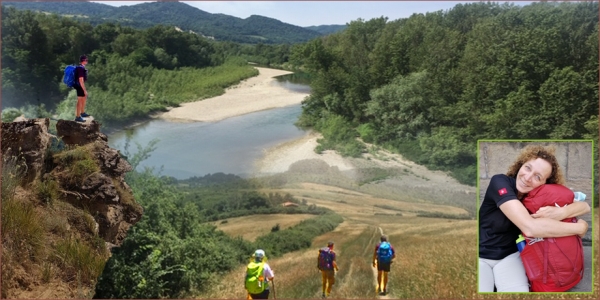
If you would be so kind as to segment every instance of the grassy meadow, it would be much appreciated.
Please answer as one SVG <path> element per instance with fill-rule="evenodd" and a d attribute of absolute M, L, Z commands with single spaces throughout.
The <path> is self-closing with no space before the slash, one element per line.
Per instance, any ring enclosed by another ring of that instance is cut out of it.
<path fill-rule="evenodd" d="M 334 299 L 370 299 L 374 298 L 429 299 L 461 298 L 466 299 L 519 299 L 523 298 L 542 299 L 596 299 L 598 293 L 574 293 L 566 295 L 514 294 L 482 295 L 477 293 L 477 221 L 446 218 L 432 218 L 418 217 L 418 212 L 442 212 L 448 216 L 465 214 L 464 209 L 441 204 L 409 202 L 372 196 L 364 193 L 335 186 L 311 183 L 288 183 L 285 187 L 276 191 L 291 194 L 298 199 L 331 209 L 344 217 L 344 222 L 333 231 L 315 238 L 310 249 L 289 253 L 268 261 L 275 273 L 275 293 L 277 298 L 319 298 L 321 294 L 321 278 L 316 266 L 318 248 L 323 247 L 330 240 L 334 240 L 339 269 L 331 295 Z M 390 273 L 387 296 L 376 295 L 376 272 L 371 263 L 374 247 L 380 238 L 380 231 L 386 234 L 398 254 Z M 240 266 L 226 275 L 208 292 L 195 297 L 200 298 L 222 299 L 241 298 L 246 296 L 243 286 L 244 266 Z M 236 218 L 234 222 L 238 228 L 255 225 L 257 220 L 253 218 Z M 598 225 L 596 221 L 594 238 L 598 239 Z M 275 216 L 273 222 L 279 222 L 279 216 Z M 599 288 L 596 282 L 593 289 Z M 276 190 L 264 190 L 271 193 Z"/>
<path fill-rule="evenodd" d="M 458 295 L 470 298 L 475 290 L 476 278 L 475 268 L 476 264 L 476 220 L 453 220 L 416 217 L 417 212 L 441 212 L 458 215 L 466 213 L 462 208 L 426 203 L 414 203 L 375 197 L 348 189 L 313 183 L 293 184 L 277 192 L 289 193 L 298 199 L 330 209 L 343 216 L 345 221 L 333 231 L 322 235 L 313 240 L 311 249 L 289 253 L 281 257 L 268 260 L 275 273 L 275 291 L 277 298 L 318 298 L 321 294 L 321 276 L 316 266 L 318 248 L 323 247 L 330 239 L 335 242 L 339 271 L 336 275 L 336 282 L 331 294 L 331 298 L 356 299 L 367 299 L 380 297 L 375 293 L 376 273 L 372 265 L 373 248 L 379 240 L 380 230 L 389 235 L 392 243 L 398 252 L 398 262 L 392 266 L 389 283 L 389 298 L 414 298 Z M 246 297 L 243 287 L 244 265 L 224 276 L 210 292 L 196 296 L 200 298 L 237 298 Z M 272 217 L 255 216 L 229 219 L 227 223 L 217 225 L 228 232 L 227 227 L 247 228 Z M 443 289 L 433 289 L 438 279 L 446 283 Z M 449 250 L 453 252 L 440 266 L 439 260 Z M 459 277 L 474 283 L 471 287 L 455 279 Z M 276 215 L 269 223 L 277 223 L 280 217 Z M 229 233 L 237 236 L 242 232 L 237 230 Z M 424 294 L 425 289 L 432 291 Z M 275 190 L 263 190 L 270 193 Z"/>

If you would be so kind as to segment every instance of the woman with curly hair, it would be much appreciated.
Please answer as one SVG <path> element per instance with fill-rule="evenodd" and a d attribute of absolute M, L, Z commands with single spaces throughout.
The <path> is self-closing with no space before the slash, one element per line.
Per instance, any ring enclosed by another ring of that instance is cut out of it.
<path fill-rule="evenodd" d="M 586 221 L 579 219 L 577 223 L 567 223 L 559 221 L 566 218 L 580 216 L 589 212 L 590 208 L 586 202 L 577 202 L 564 207 L 544 207 L 531 216 L 521 201 L 532 190 L 546 183 L 564 184 L 564 178 L 554 153 L 554 149 L 536 145 L 532 145 L 525 148 L 509 168 L 507 173 L 494 175 L 491 179 L 479 211 L 479 292 L 493 292 L 495 286 L 498 292 L 529 292 L 528 280 L 515 241 L 521 232 L 528 236 L 543 237 L 560 237 L 574 235 L 584 236 L 589 226 Z"/>

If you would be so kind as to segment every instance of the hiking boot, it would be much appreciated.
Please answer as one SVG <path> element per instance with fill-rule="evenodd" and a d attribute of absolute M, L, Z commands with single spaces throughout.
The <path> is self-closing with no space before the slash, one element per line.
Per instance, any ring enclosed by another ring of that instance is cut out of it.
<path fill-rule="evenodd" d="M 90 117 L 90 115 L 84 112 L 82 112 L 81 115 L 81 117 Z"/>
<path fill-rule="evenodd" d="M 325 293 L 322 293 L 322 298 L 325 299 L 326 297 Z"/>
<path fill-rule="evenodd" d="M 76 117 L 75 120 L 77 122 L 85 122 L 85 120 L 81 117 Z"/>

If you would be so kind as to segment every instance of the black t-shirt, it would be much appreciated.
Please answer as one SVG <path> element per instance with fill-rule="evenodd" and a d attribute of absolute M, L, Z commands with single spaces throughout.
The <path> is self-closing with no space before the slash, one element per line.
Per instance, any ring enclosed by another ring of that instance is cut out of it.
<path fill-rule="evenodd" d="M 87 70 L 83 65 L 79 65 L 76 67 L 75 76 L 76 83 L 79 87 L 79 78 L 82 77 L 84 78 L 84 82 L 88 81 L 87 80 Z"/>
<path fill-rule="evenodd" d="M 499 260 L 517 251 L 516 240 L 521 232 L 519 228 L 510 221 L 500 209 L 499 206 L 504 203 L 511 200 L 517 200 L 517 196 L 516 179 L 502 174 L 498 174 L 493 176 L 488 187 L 479 211 L 479 258 Z"/>

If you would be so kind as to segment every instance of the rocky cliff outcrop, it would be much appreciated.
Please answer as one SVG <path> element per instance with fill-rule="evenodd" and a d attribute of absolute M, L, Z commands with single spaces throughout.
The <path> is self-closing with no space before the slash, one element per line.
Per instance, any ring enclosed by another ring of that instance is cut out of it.
<path fill-rule="evenodd" d="M 27 184 L 34 182 L 36 178 L 41 178 L 44 168 L 44 163 L 47 151 L 51 142 L 52 135 L 48 133 L 49 119 L 33 119 L 18 122 L 6 123 L 2 123 L 2 134 L 1 147 L 3 162 L 7 162 L 10 160 L 22 160 L 27 167 L 25 171 L 22 183 Z"/>
<path fill-rule="evenodd" d="M 57 181 L 61 197 L 72 205 L 89 211 L 97 223 L 98 235 L 111 245 L 120 245 L 130 227 L 140 220 L 144 210 L 134 199 L 131 189 L 124 180 L 125 174 L 133 169 L 126 160 L 122 159 L 118 151 L 109 147 L 106 135 L 100 132 L 100 124 L 94 121 L 83 123 L 61 120 L 56 125 L 56 137 L 48 132 L 49 119 L 33 119 L 18 122 L 2 123 L 2 142 L 1 146 L 3 162 L 14 160 L 22 161 L 25 166 L 24 175 L 20 183 L 25 188 L 39 182 L 50 180 Z M 89 159 L 78 163 L 77 159 Z"/>

